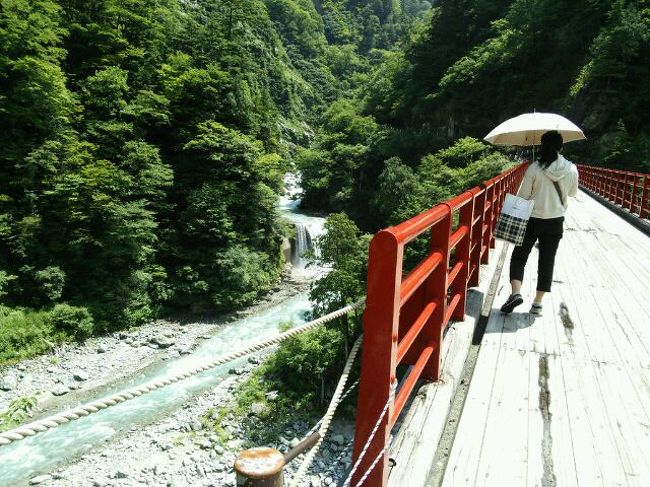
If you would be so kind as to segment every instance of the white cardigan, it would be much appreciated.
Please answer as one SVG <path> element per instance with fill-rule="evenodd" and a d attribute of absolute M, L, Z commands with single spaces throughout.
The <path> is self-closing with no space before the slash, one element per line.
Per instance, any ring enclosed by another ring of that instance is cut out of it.
<path fill-rule="evenodd" d="M 576 166 L 558 153 L 558 157 L 547 169 L 542 169 L 539 163 L 535 162 L 530 165 L 526 172 L 518 194 L 522 198 L 535 201 L 531 217 L 547 219 L 560 217 L 564 216 L 568 203 L 568 196 L 576 196 L 578 187 L 578 172 Z M 559 184 L 563 197 L 564 205 L 562 205 L 553 181 Z"/>

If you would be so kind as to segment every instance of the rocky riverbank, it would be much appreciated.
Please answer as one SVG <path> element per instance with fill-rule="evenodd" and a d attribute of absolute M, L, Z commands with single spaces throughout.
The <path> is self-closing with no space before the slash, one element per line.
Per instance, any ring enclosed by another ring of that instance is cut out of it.
<path fill-rule="evenodd" d="M 131 429 L 120 440 L 89 452 L 75 463 L 51 473 L 32 478 L 31 485 L 66 487 L 152 486 L 171 487 L 199 486 L 204 487 L 235 487 L 235 477 L 232 469 L 236 456 L 242 449 L 244 441 L 242 427 L 233 419 L 226 418 L 221 426 L 233 436 L 226 444 L 222 444 L 215 433 L 205 428 L 200 420 L 212 409 L 228 401 L 240 381 L 245 378 L 256 365 L 250 364 L 228 377 L 217 387 L 191 400 L 171 415 L 155 424 Z M 323 446 L 310 472 L 299 485 L 306 487 L 333 486 L 340 482 L 344 473 L 350 466 L 350 447 L 353 425 L 343 422 L 334 424 L 333 432 Z M 285 452 L 303 436 L 311 426 L 301 421 L 297 421 L 273 443 L 268 445 Z M 298 457 L 287 469 L 287 481 L 298 467 L 302 458 Z"/>
<path fill-rule="evenodd" d="M 233 462 L 244 442 L 242 426 L 232 417 L 227 417 L 221 425 L 232 437 L 225 444 L 211 431 L 204 429 L 201 420 L 209 411 L 231 399 L 235 388 L 257 365 L 259 358 L 254 358 L 243 368 L 237 368 L 213 389 L 190 400 L 170 415 L 152 424 L 138 425 L 54 471 L 44 472 L 31 478 L 28 484 L 50 486 L 129 486 L 134 485 L 173 486 L 234 486 Z M 220 326 L 242 317 L 258 313 L 306 289 L 306 281 L 289 279 L 269 297 L 238 313 L 213 319 L 181 321 L 164 320 L 148 324 L 139 328 L 89 340 L 83 344 L 67 344 L 47 355 L 16 364 L 1 371 L 0 409 L 6 407 L 12 399 L 27 396 L 38 396 L 39 408 L 33 418 L 41 417 L 102 395 L 107 389 L 115 387 L 159 362 L 188 354 L 204 339 L 210 338 Z M 307 486 L 336 485 L 350 464 L 349 446 L 352 434 L 352 424 L 338 423 L 325 443 L 310 472 L 301 485 Z M 284 452 L 297 443 L 311 426 L 297 420 L 270 445 Z M 287 479 L 300 463 L 299 457 L 287 470 Z"/>
<path fill-rule="evenodd" d="M 267 297 L 240 311 L 219 316 L 199 319 L 159 320 L 128 330 L 89 339 L 82 344 L 68 343 L 55 348 L 49 353 L 0 369 L 0 412 L 14 399 L 27 396 L 38 398 L 37 417 L 63 408 L 68 404 L 75 404 L 102 393 L 106 388 L 120 383 L 162 360 L 167 360 L 190 354 L 202 340 L 211 338 L 220 326 L 259 312 L 306 290 L 307 284 L 305 280 L 288 278 Z"/>

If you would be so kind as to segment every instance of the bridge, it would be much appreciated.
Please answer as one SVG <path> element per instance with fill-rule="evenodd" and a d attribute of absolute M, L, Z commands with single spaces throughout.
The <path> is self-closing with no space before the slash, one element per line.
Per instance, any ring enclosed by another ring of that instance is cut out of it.
<path fill-rule="evenodd" d="M 378 232 L 371 243 L 362 340 L 355 345 L 334 398 L 324 418 L 298 447 L 284 455 L 266 448 L 243 452 L 236 466 L 239 486 L 284 486 L 282 467 L 300 453 L 309 451 L 299 472 L 307 471 L 344 390 L 355 352 L 361 348 L 361 368 L 352 469 L 343 485 L 379 487 L 392 486 L 614 486 L 650 486 L 650 306 L 646 297 L 650 284 L 649 206 L 650 175 L 579 166 L 581 191 L 570 204 L 556 265 L 553 293 L 546 297 L 543 314 L 535 319 L 524 308 L 506 316 L 497 310 L 510 291 L 504 266 L 512 249 L 494 238 L 493 231 L 506 192 L 516 192 L 527 166 L 520 165 L 399 225 Z M 0 434 L 0 447 L 75 420 L 279 342 L 362 305 L 357 303 L 300 327 L 166 379 L 149 383 Z M 430 251 L 425 259 L 410 268 L 405 267 L 405 248 L 416 239 L 427 239 Z M 533 296 L 537 266 L 534 252 L 529 261 L 522 294 Z"/>
<path fill-rule="evenodd" d="M 650 485 L 650 355 L 650 307 L 646 298 L 650 279 L 650 241 L 647 220 L 650 176 L 581 166 L 579 170 L 582 189 L 568 209 L 552 294 L 546 297 L 543 315 L 536 319 L 525 311 L 503 316 L 497 309 L 509 294 L 508 275 L 502 268 L 511 250 L 492 237 L 493 226 L 505 193 L 515 191 L 523 174 L 523 166 L 505 173 L 411 220 L 378 233 L 371 244 L 364 328 L 363 358 L 354 456 L 358 458 L 398 379 L 399 391 L 389 404 L 359 469 L 366 472 L 379 457 L 366 485 L 457 486 Z M 431 251 L 428 257 L 403 278 L 403 246 L 425 232 L 430 233 Z M 391 434 L 419 378 L 438 382 L 421 390 L 403 421 L 390 450 Z M 530 256 L 523 290 L 525 297 L 535 294 L 536 256 Z M 483 296 L 478 314 L 465 314 L 466 303 L 472 292 Z M 493 248 L 494 266 L 485 268 L 484 283 L 479 283 L 479 263 L 489 263 L 489 248 Z M 405 376 L 399 380 L 399 364 L 411 366 Z M 618 215 L 635 222 L 636 228 Z"/>

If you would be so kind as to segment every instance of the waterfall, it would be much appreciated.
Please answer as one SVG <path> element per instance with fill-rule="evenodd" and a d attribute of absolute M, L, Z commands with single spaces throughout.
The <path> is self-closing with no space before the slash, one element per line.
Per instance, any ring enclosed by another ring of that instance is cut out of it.
<path fill-rule="evenodd" d="M 295 223 L 295 230 L 296 234 L 292 248 L 291 262 L 293 266 L 299 269 L 304 269 L 309 260 L 305 256 L 306 253 L 313 249 L 313 241 L 308 228 L 304 223 Z"/>
<path fill-rule="evenodd" d="M 285 193 L 281 199 L 280 204 L 280 208 L 284 216 L 294 225 L 295 231 L 295 236 L 292 240 L 291 251 L 291 263 L 295 273 L 303 274 L 306 269 L 312 268 L 307 266 L 309 259 L 305 257 L 306 252 L 312 251 L 318 256 L 318 249 L 315 245 L 317 238 L 324 233 L 324 228 L 325 218 L 307 215 L 298 212 L 298 207 L 300 203 L 299 196 L 302 190 L 300 186 L 300 175 L 288 174 L 285 177 Z M 313 268 L 315 272 L 318 269 Z"/>

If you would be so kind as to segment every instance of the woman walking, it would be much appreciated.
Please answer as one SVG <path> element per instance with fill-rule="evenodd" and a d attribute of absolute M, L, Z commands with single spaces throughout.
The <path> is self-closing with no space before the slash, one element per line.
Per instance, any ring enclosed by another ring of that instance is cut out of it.
<path fill-rule="evenodd" d="M 511 294 L 501 308 L 503 313 L 511 313 L 515 307 L 523 303 L 521 288 L 526 262 L 534 244 L 539 240 L 539 256 L 536 294 L 530 310 L 530 314 L 541 314 L 543 295 L 551 290 L 555 257 L 563 231 L 564 216 L 568 205 L 568 196 L 576 196 L 578 187 L 578 172 L 576 166 L 560 154 L 563 144 L 562 136 L 556 131 L 549 131 L 542 135 L 539 159 L 531 164 L 525 174 L 518 196 L 535 202 L 522 245 L 514 248 L 510 264 L 510 278 L 512 290 Z"/>

